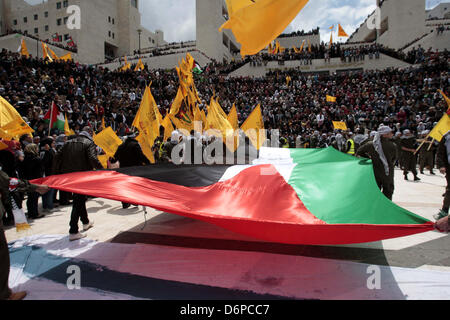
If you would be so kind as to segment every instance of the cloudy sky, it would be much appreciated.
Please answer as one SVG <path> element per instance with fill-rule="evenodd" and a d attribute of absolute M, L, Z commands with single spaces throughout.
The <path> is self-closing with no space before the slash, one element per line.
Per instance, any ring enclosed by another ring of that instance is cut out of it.
<path fill-rule="evenodd" d="M 321 39 L 327 42 L 329 41 L 330 33 L 329 27 L 334 24 L 340 23 L 349 35 L 356 29 L 375 8 L 376 0 L 311 0 L 288 27 L 287 32 L 299 30 L 309 31 L 319 26 L 321 30 Z M 170 42 L 195 40 L 196 35 L 195 0 L 141 0 L 140 6 L 140 10 L 142 14 L 142 22 L 145 28 L 152 30 L 159 29 L 164 31 L 166 41 Z M 426 0 L 427 10 L 442 2 L 450 2 L 447 0 Z"/>
<path fill-rule="evenodd" d="M 330 37 L 330 32 L 329 27 L 334 24 L 340 23 L 349 35 L 356 29 L 375 8 L 376 0 L 311 0 L 308 3 L 290 25 L 285 32 L 289 32 L 299 30 L 309 31 L 319 26 L 321 31 L 321 37 L 323 41 L 328 42 Z M 143 26 L 152 31 L 159 29 L 164 31 L 166 41 L 173 42 L 192 40 L 196 38 L 195 0 L 140 0 L 140 10 L 142 14 L 142 22 Z M 427 9 L 431 9 L 441 2 L 450 2 L 450 0 L 426 0 L 426 5 Z M 31 4 L 42 3 L 42 0 L 25 0 Z"/>

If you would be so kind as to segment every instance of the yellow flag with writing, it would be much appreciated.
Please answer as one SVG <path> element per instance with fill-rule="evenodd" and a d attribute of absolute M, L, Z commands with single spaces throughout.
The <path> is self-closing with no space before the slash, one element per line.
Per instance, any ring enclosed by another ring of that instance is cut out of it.
<path fill-rule="evenodd" d="M 342 130 L 346 131 L 347 129 L 346 123 L 341 121 L 333 121 L 333 125 L 336 130 Z"/>
<path fill-rule="evenodd" d="M 93 139 L 95 144 L 101 148 L 105 153 L 111 157 L 113 157 L 118 147 L 122 144 L 122 140 L 117 136 L 111 127 L 108 127 L 99 133 L 95 135 Z"/>
<path fill-rule="evenodd" d="M 151 144 L 150 149 L 153 145 L 154 141 L 159 135 L 159 131 L 161 115 L 160 115 L 158 107 L 151 92 L 150 87 L 147 87 L 144 94 L 140 107 L 133 122 L 132 126 L 137 128 L 141 134 L 143 133 L 147 136 L 148 142 Z"/>
<path fill-rule="evenodd" d="M 243 56 L 256 54 L 268 46 L 268 44 L 280 35 L 303 8 L 309 0 L 265 0 L 251 1 L 227 0 L 227 6 L 230 17 L 219 29 L 220 32 L 223 29 L 231 29 L 236 39 L 241 45 L 241 55 Z"/>
<path fill-rule="evenodd" d="M 242 125 L 241 128 L 250 140 L 256 149 L 259 150 L 263 145 L 266 140 L 266 133 L 264 129 L 264 123 L 263 119 L 260 105 L 258 105 L 252 112 Z"/>
<path fill-rule="evenodd" d="M 438 123 L 430 133 L 429 136 L 433 138 L 435 140 L 439 142 L 441 141 L 443 137 L 450 129 L 450 117 L 446 112 L 444 115 Z"/>

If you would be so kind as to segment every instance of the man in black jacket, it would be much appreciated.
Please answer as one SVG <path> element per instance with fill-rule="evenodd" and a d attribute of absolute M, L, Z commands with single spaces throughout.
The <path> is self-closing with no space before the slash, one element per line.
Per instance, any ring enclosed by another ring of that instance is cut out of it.
<path fill-rule="evenodd" d="M 84 171 L 89 171 L 95 169 L 101 169 L 103 168 L 97 156 L 97 151 L 92 136 L 93 130 L 89 127 L 84 127 L 80 134 L 67 142 L 55 157 L 55 174 L 61 174 Z M 86 237 L 86 235 L 78 232 L 78 221 L 81 220 L 83 224 L 83 232 L 93 227 L 93 223 L 89 221 L 86 206 L 87 197 L 85 195 L 73 194 L 73 205 L 70 224 L 70 235 L 69 239 L 72 241 Z"/>
<path fill-rule="evenodd" d="M 150 164 L 150 162 L 143 153 L 138 141 L 135 139 L 135 135 L 131 133 L 127 138 L 124 143 L 119 146 L 114 156 L 114 162 L 118 161 L 121 168 L 137 166 L 148 165 Z M 130 204 L 126 203 L 122 203 L 124 209 L 129 208 Z"/>

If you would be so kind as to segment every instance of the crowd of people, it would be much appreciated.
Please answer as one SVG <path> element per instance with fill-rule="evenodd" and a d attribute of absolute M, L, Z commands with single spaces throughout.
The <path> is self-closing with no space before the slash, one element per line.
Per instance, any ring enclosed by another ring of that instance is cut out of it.
<path fill-rule="evenodd" d="M 281 147 L 295 148 L 323 148 L 331 146 L 344 153 L 372 158 L 378 185 L 388 198 L 393 198 L 393 165 L 401 167 L 406 180 L 410 171 L 418 182 L 417 159 L 420 173 L 427 169 L 432 175 L 437 162 L 442 173 L 449 173 L 448 165 L 439 154 L 444 154 L 447 137 L 443 139 L 445 144 L 425 143 L 420 150 L 418 160 L 416 152 L 420 139 L 424 139 L 437 123 L 448 108 L 438 90 L 448 93 L 450 81 L 448 70 L 449 52 L 420 51 L 420 65 L 409 68 L 327 74 L 305 74 L 297 70 L 274 71 L 261 78 L 243 77 L 234 78 L 226 76 L 226 71 L 235 67 L 235 63 L 227 64 L 212 63 L 204 68 L 204 72 L 194 78 L 201 102 L 199 108 L 205 110 L 212 96 L 216 96 L 225 112 L 229 112 L 234 103 L 237 109 L 239 126 L 249 116 L 254 106 L 261 104 L 265 129 L 279 130 Z M 55 204 L 68 205 L 71 195 L 49 189 L 45 186 L 28 185 L 26 181 L 55 174 L 94 169 L 103 167 L 97 158 L 98 150 L 92 140 L 93 133 L 103 130 L 102 120 L 121 137 L 128 137 L 114 157 L 123 165 L 143 165 L 148 163 L 134 137 L 136 130 L 131 127 L 146 88 L 151 82 L 151 90 L 162 116 L 168 113 L 177 92 L 179 81 L 175 70 L 150 70 L 117 72 L 100 67 L 83 65 L 72 62 L 51 62 L 40 59 L 22 57 L 18 54 L 3 50 L 0 54 L 0 95 L 12 104 L 35 131 L 33 136 L 23 135 L 19 141 L 3 141 L 8 147 L 0 152 L 0 161 L 3 174 L 19 179 L 20 192 L 15 194 L 15 203 L 21 206 L 25 193 L 28 218 L 41 218 L 45 212 L 39 212 L 38 200 L 41 193 L 44 211 L 50 212 Z M 72 195 L 73 207 L 70 232 L 72 241 L 84 236 L 77 231 L 79 218 L 83 223 L 83 231 L 91 228 L 93 224 L 88 218 L 85 206 L 86 196 Z M 76 135 L 68 137 L 58 129 L 50 129 L 44 118 L 52 103 L 56 104 L 60 111 L 66 115 Z M 170 151 L 180 140 L 179 133 L 172 132 L 171 138 L 164 143 L 163 132 L 152 147 L 157 162 L 168 162 Z M 357 50 L 335 46 L 333 54 L 345 59 L 375 54 L 379 48 L 374 46 Z M 450 202 L 450 190 L 447 189 L 444 206 L 437 219 L 447 215 Z M 8 225 L 14 222 L 10 207 L 6 207 L 3 222 Z M 203 133 L 191 131 L 187 141 L 202 140 Z M 333 121 L 345 122 L 348 131 L 335 130 Z M 313 50 L 315 58 L 326 52 L 323 47 Z M 327 102 L 326 96 L 335 96 L 336 102 Z"/>

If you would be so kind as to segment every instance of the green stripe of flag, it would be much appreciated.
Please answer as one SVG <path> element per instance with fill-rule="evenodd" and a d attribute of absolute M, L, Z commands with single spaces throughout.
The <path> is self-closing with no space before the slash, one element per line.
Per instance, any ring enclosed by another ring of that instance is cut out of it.
<path fill-rule="evenodd" d="M 328 224 L 386 224 L 390 225 L 423 224 L 429 221 L 394 204 L 381 193 L 376 183 L 373 171 L 372 161 L 347 155 L 332 148 L 326 149 L 290 149 L 291 156 L 296 164 L 288 183 L 293 187 L 302 201 L 312 214 Z"/>

